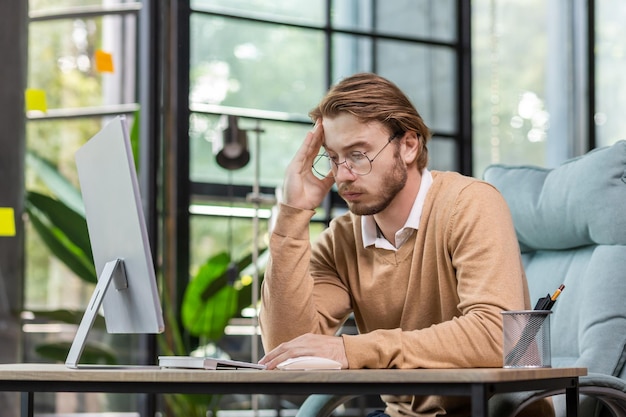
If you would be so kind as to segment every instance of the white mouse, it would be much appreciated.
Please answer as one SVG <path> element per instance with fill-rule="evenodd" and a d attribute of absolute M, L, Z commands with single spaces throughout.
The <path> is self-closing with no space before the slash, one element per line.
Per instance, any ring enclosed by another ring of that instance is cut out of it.
<path fill-rule="evenodd" d="M 313 356 L 302 356 L 298 357 L 290 358 L 277 365 L 277 369 L 284 370 L 309 370 L 322 369 L 331 370 L 335 369 L 337 370 L 341 369 L 341 364 L 338 362 L 328 358 Z"/>

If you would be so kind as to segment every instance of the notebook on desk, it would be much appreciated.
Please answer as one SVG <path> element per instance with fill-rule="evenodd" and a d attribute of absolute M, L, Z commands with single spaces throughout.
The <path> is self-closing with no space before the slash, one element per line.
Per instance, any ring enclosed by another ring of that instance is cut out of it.
<path fill-rule="evenodd" d="M 159 356 L 159 366 L 163 368 L 179 368 L 194 369 L 217 370 L 253 369 L 261 370 L 265 369 L 265 365 L 254 363 L 221 358 L 205 357 L 183 356 Z"/>

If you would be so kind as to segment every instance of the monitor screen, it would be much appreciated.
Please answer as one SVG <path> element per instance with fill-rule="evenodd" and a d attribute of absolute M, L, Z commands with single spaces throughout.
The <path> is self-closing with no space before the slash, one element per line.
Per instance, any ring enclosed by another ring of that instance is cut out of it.
<path fill-rule="evenodd" d="M 78 330 L 66 362 L 69 367 L 76 368 L 88 334 L 101 305 L 108 333 L 161 333 L 164 327 L 162 311 L 156 283 L 155 273 L 144 218 L 135 166 L 126 121 L 123 116 L 117 116 L 77 151 L 75 156 L 96 272 L 98 276 L 98 283 Z"/>

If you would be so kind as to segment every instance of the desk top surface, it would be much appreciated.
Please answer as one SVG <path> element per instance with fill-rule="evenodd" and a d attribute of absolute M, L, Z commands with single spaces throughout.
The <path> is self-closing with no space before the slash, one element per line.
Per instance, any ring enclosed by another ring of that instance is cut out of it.
<path fill-rule="evenodd" d="M 139 367 L 93 367 L 86 365 L 78 369 L 70 369 L 62 364 L 43 364 L 23 363 L 21 364 L 0 364 L 0 381 L 33 381 L 136 382 L 157 383 L 162 382 L 199 383 L 280 383 L 284 382 L 295 383 L 441 383 L 485 383 L 557 378 L 577 377 L 587 375 L 587 368 L 517 368 L 513 369 L 495 368 L 441 369 L 381 369 L 296 371 L 231 370 L 163 369 L 155 366 Z"/>

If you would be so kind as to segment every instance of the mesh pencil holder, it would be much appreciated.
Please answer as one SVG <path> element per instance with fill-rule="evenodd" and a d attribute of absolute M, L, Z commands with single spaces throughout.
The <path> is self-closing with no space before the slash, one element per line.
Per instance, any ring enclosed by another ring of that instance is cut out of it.
<path fill-rule="evenodd" d="M 550 334 L 550 323 L 549 316 L 552 312 L 548 310 L 524 310 L 520 311 L 503 311 L 503 362 L 505 368 L 551 367 Z"/>

